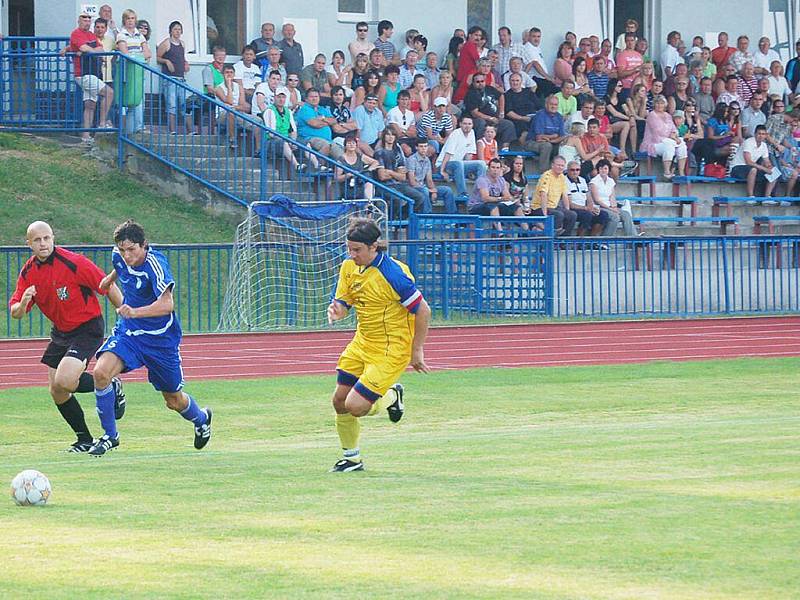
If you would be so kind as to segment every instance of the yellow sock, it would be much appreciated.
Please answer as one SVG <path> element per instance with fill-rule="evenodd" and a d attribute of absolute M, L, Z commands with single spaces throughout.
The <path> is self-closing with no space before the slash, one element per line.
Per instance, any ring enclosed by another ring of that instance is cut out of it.
<path fill-rule="evenodd" d="M 394 389 L 390 388 L 387 392 L 374 403 L 372 407 L 367 416 L 372 416 L 381 411 L 386 409 L 386 407 L 396 401 L 396 393 Z"/>
<path fill-rule="evenodd" d="M 359 451 L 360 424 L 359 419 L 348 413 L 346 414 L 336 414 L 335 419 L 336 429 L 340 439 L 341 445 L 345 452 L 346 457 L 352 460 L 360 460 Z"/>

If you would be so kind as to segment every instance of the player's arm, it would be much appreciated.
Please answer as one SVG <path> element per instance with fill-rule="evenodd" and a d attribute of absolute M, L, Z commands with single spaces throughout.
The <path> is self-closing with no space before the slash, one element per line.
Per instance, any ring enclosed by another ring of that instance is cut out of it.
<path fill-rule="evenodd" d="M 116 270 L 111 269 L 113 270 L 105 276 L 100 282 L 98 286 L 99 290 L 107 293 L 111 286 L 117 279 L 117 274 Z"/>
<path fill-rule="evenodd" d="M 30 310 L 33 299 L 36 293 L 36 288 L 32 285 L 26 288 L 17 302 L 13 302 L 10 306 L 11 317 L 15 319 L 21 319 Z"/>
<path fill-rule="evenodd" d="M 344 318 L 349 314 L 349 306 L 342 301 L 334 298 L 329 305 L 327 311 L 327 315 L 329 324 Z"/>
<path fill-rule="evenodd" d="M 109 287 L 106 294 L 109 300 L 116 309 L 121 307 L 123 303 L 123 296 L 120 290 L 116 285 L 112 283 Z"/>
<path fill-rule="evenodd" d="M 172 287 L 170 286 L 161 294 L 157 300 L 149 305 L 133 308 L 126 304 L 122 304 L 117 310 L 116 313 L 124 318 L 140 318 L 157 317 L 167 315 L 173 312 L 174 308 L 174 302 L 172 292 Z"/>
<path fill-rule="evenodd" d="M 348 264 L 346 260 L 341 265 L 336 287 L 331 297 L 331 301 L 327 309 L 327 315 L 329 324 L 344 318 L 348 315 L 350 309 L 353 301 L 349 294 L 349 290 L 346 281 L 346 275 L 348 268 Z"/>
<path fill-rule="evenodd" d="M 422 298 L 417 308 L 415 315 L 414 339 L 412 349 L 411 365 L 416 371 L 426 373 L 430 372 L 430 368 L 426 365 L 424 357 L 424 345 L 427 335 L 431 318 L 431 310 L 426 300 Z"/>

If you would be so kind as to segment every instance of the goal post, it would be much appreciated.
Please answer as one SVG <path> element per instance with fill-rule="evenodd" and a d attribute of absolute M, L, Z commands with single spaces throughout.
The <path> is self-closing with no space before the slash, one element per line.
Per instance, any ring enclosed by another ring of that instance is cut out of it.
<path fill-rule="evenodd" d="M 285 196 L 273 196 L 269 201 L 253 202 L 248 208 L 247 217 L 237 228 L 229 272 L 229 278 L 218 329 L 222 331 L 268 331 L 286 329 L 314 329 L 328 326 L 326 310 L 334 291 L 342 261 L 347 258 L 346 234 L 350 218 L 368 216 L 377 222 L 385 238 L 387 234 L 387 208 L 384 200 L 327 202 L 295 202 Z M 354 327 L 354 316 L 335 323 L 338 328 Z"/>

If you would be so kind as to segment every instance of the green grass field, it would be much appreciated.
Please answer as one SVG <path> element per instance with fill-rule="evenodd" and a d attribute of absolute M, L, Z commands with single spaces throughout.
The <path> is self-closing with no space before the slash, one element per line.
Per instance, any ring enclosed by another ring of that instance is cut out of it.
<path fill-rule="evenodd" d="M 58 453 L 70 441 L 43 388 L 0 391 L 0 480 L 7 482 L 22 468 L 42 469 L 54 483 L 51 504 L 42 508 L 17 508 L 8 497 L 0 503 L 0 597 L 95 598 L 294 598 L 773 599 L 798 598 L 797 559 L 800 548 L 800 396 L 797 383 L 800 359 L 742 360 L 696 363 L 668 363 L 606 367 L 455 371 L 405 377 L 408 411 L 402 423 L 393 426 L 385 416 L 364 419 L 362 445 L 367 471 L 340 475 L 325 472 L 339 456 L 329 399 L 333 377 L 282 378 L 256 381 L 191 383 L 188 390 L 215 408 L 215 435 L 206 451 L 191 449 L 191 426 L 169 411 L 147 385 L 128 385 L 128 413 L 121 423 L 122 448 L 101 459 Z M 92 399 L 82 401 L 93 425 Z"/>

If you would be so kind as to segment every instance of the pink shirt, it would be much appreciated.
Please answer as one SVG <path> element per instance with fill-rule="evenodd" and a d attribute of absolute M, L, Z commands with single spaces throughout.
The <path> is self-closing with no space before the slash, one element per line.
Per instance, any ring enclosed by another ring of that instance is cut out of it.
<path fill-rule="evenodd" d="M 655 146 L 677 131 L 670 114 L 666 110 L 660 113 L 653 111 L 647 115 L 644 138 L 641 144 L 640 150 L 647 153 L 650 156 L 656 156 Z"/>
<path fill-rule="evenodd" d="M 561 85 L 565 81 L 572 80 L 572 65 L 569 61 L 562 58 L 557 58 L 554 64 L 554 77 L 556 85 Z"/>
<path fill-rule="evenodd" d="M 618 71 L 619 70 L 627 70 L 641 66 L 643 63 L 643 56 L 634 50 L 623 50 L 617 54 L 616 61 Z M 625 89 L 630 89 L 633 81 L 638 75 L 638 73 L 634 73 L 622 79 L 621 80 Z"/>

